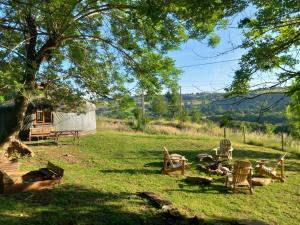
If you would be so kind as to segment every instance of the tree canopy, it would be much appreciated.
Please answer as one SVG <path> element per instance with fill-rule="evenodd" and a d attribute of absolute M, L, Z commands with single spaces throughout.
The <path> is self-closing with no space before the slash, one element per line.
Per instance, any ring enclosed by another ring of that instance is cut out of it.
<path fill-rule="evenodd" d="M 218 40 L 212 33 L 215 27 L 223 27 L 227 18 L 245 7 L 246 1 L 235 0 L 215 1 L 180 0 L 171 1 L 167 0 L 109 0 L 105 1 L 89 0 L 53 0 L 49 1 L 41 0 L 0 0 L 0 77 L 1 101 L 14 98 L 16 107 L 16 119 L 19 123 L 16 128 L 20 127 L 26 108 L 31 97 L 42 93 L 54 102 L 74 103 L 85 97 L 92 97 L 97 96 L 112 97 L 121 96 L 128 91 L 128 83 L 133 82 L 141 86 L 148 92 L 159 92 L 164 84 L 166 87 L 175 86 L 180 71 L 174 67 L 174 61 L 165 54 L 170 50 L 179 48 L 180 44 L 190 38 L 197 39 L 202 39 L 208 36 L 210 45 L 215 45 Z"/>
<path fill-rule="evenodd" d="M 271 90 L 284 84 L 289 85 L 291 80 L 295 79 L 300 76 L 299 66 L 300 24 L 300 1 L 282 0 L 267 1 L 253 0 L 251 2 L 257 13 L 252 17 L 247 17 L 241 20 L 239 26 L 244 32 L 244 39 L 241 47 L 248 52 L 242 56 L 239 69 L 235 73 L 234 80 L 228 89 L 229 95 L 238 95 L 247 93 L 252 88 L 250 82 L 256 75 L 269 73 L 277 77 L 277 82 L 265 82 Z M 300 89 L 294 86 L 285 92 L 291 94 Z"/>
<path fill-rule="evenodd" d="M 239 26 L 244 29 L 244 38 L 242 46 L 248 52 L 242 56 L 239 69 L 235 73 L 234 79 L 231 85 L 227 90 L 229 96 L 248 93 L 252 89 L 250 82 L 254 77 L 258 75 L 265 77 L 264 85 L 268 87 L 258 93 L 260 95 L 270 92 L 281 92 L 292 96 L 292 101 L 287 110 L 294 132 L 299 133 L 299 107 L 300 103 L 299 99 L 300 91 L 299 49 L 300 43 L 300 1 L 283 0 L 263 1 L 253 0 L 252 3 L 256 10 L 255 16 L 242 19 Z M 277 81 L 271 81 L 264 75 L 269 74 L 275 77 Z M 273 108 L 274 104 L 267 107 L 266 109 Z"/>

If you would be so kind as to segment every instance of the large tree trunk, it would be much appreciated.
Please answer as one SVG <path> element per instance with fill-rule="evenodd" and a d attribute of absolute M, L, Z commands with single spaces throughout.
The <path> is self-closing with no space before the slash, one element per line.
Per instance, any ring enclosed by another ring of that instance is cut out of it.
<path fill-rule="evenodd" d="M 26 26 L 23 31 L 24 37 L 27 41 L 25 47 L 26 57 L 25 62 L 26 64 L 22 82 L 23 86 L 23 90 L 19 92 L 15 100 L 14 119 L 11 124 L 7 127 L 7 131 L 6 133 L 0 142 L 0 149 L 7 145 L 11 140 L 15 140 L 18 136 L 19 132 L 23 125 L 23 123 L 29 102 L 30 96 L 26 96 L 22 93 L 33 93 L 36 87 L 36 74 L 39 70 L 41 64 L 44 58 L 45 54 L 51 56 L 52 50 L 53 48 L 58 46 L 58 36 L 55 35 L 50 37 L 40 49 L 39 51 L 36 50 L 37 44 L 37 27 L 35 23 L 35 18 L 30 14 L 28 14 L 25 19 L 26 23 Z"/>
<path fill-rule="evenodd" d="M 14 150 L 13 148 L 17 146 L 18 145 L 14 144 L 19 142 L 18 146 L 22 146 L 23 148 L 28 150 L 28 154 L 32 155 L 30 149 L 25 145 L 20 143 L 20 141 L 18 140 L 18 136 L 19 132 L 23 125 L 23 123 L 29 102 L 27 98 L 21 95 L 18 95 L 15 99 L 15 107 L 13 113 L 14 115 L 11 121 L 11 122 L 7 128 L 7 132 L 4 134 L 4 138 L 1 141 L 0 146 L 1 152 L 2 157 L 7 156 L 9 150 L 11 154 Z M 19 151 L 21 149 L 15 149 Z"/>
<path fill-rule="evenodd" d="M 29 102 L 29 96 L 26 96 L 22 93 L 33 93 L 35 86 L 35 80 L 36 74 L 39 69 L 42 60 L 37 60 L 36 55 L 37 33 L 37 29 L 34 16 L 29 14 L 25 17 L 26 25 L 23 30 L 24 38 L 28 40 L 25 45 L 26 58 L 25 61 L 25 70 L 23 76 L 23 82 L 22 80 L 23 87 L 22 89 L 15 98 L 14 121 L 10 124 L 6 133 L 3 140 L 1 141 L 4 145 L 8 143 L 11 139 L 15 139 L 15 137 L 18 137 L 18 134 L 23 125 L 23 123 Z"/>
<path fill-rule="evenodd" d="M 9 138 L 13 136 L 18 136 L 18 134 L 23 125 L 23 121 L 25 117 L 25 115 L 28 105 L 29 102 L 27 98 L 23 96 L 20 95 L 15 98 L 15 104 L 14 109 L 11 113 L 13 114 L 13 116 L 9 122 L 7 128 L 6 126 L 6 131 L 3 135 L 2 139 L 0 140 L 0 144 L 2 144 Z"/>

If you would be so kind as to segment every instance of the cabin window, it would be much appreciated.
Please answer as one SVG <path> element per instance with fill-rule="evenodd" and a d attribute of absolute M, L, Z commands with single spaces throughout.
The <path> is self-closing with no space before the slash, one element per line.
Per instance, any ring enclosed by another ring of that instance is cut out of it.
<path fill-rule="evenodd" d="M 36 113 L 36 123 L 43 123 L 43 111 L 38 110 Z"/>
<path fill-rule="evenodd" d="M 44 109 L 42 110 L 37 110 L 36 112 L 35 119 L 35 123 L 38 124 L 52 124 L 52 113 L 50 109 Z"/>
<path fill-rule="evenodd" d="M 52 123 L 52 114 L 50 109 L 46 109 L 42 112 L 44 112 L 44 122 L 47 123 Z"/>

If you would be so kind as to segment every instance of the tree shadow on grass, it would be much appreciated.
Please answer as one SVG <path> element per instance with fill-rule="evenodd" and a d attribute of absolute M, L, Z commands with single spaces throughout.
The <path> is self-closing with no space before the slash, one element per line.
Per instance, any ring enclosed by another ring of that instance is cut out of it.
<path fill-rule="evenodd" d="M 275 153 L 273 152 L 260 151 L 256 151 L 241 149 L 235 149 L 233 152 L 233 158 L 236 159 L 236 158 L 243 159 L 255 160 L 264 159 L 273 159 L 275 160 L 279 158 L 279 156 L 283 154 L 282 152 Z"/>
<path fill-rule="evenodd" d="M 187 221 L 173 217 L 164 211 L 153 208 L 148 201 L 140 198 L 135 193 L 123 192 L 118 193 L 101 191 L 96 189 L 91 189 L 75 185 L 65 185 L 56 189 L 6 195 L 0 195 L 0 202 L 6 204 L 0 204 L 0 224 L 11 225 L 27 225 L 31 224 L 38 225 L 113 225 L 136 225 L 142 224 L 147 225 L 160 225 L 199 224 L 227 224 L 231 225 L 236 224 L 237 219 L 233 218 L 211 218 L 200 223 L 191 221 Z M 262 221 L 257 221 L 261 223 L 254 223 L 265 225 Z"/>
<path fill-rule="evenodd" d="M 140 199 L 134 194 L 124 192 L 124 193 L 105 192 L 93 189 L 88 189 L 80 186 L 72 185 L 66 185 L 60 188 L 52 190 L 47 190 L 35 192 L 4 195 L 0 195 L 0 201 L 6 203 L 0 205 L 0 224 L 11 225 L 11 224 L 58 225 L 72 225 L 87 224 L 91 225 L 102 224 L 106 225 L 119 224 L 169 224 L 166 217 L 158 211 L 149 210 L 139 210 L 140 208 L 149 207 L 147 203 Z M 124 205 L 135 205 L 135 210 L 138 209 L 138 211 L 129 211 Z"/>
<path fill-rule="evenodd" d="M 28 146 L 57 146 L 57 144 L 52 141 L 43 141 L 45 140 L 41 141 L 37 142 L 38 141 L 32 142 L 23 142 Z"/>
<path fill-rule="evenodd" d="M 277 151 L 279 152 L 272 152 L 252 150 L 242 149 L 234 149 L 233 154 L 233 160 L 242 159 L 247 159 L 254 162 L 261 159 L 276 160 L 285 152 Z M 168 151 L 170 154 L 175 153 L 185 156 L 189 161 L 194 162 L 199 162 L 199 159 L 196 158 L 197 154 L 202 153 L 214 154 L 209 150 L 192 150 L 190 149 L 182 150 L 173 149 Z M 163 159 L 163 151 L 155 150 L 142 150 L 138 152 L 138 154 L 145 155 L 145 154 L 150 155 L 156 158 L 161 158 L 162 161 Z M 285 159 L 298 159 L 298 155 L 289 152 Z"/>
<path fill-rule="evenodd" d="M 241 224 L 250 225 L 270 225 L 270 224 L 260 220 L 246 219 L 240 219 L 234 218 L 236 219 L 231 218 L 221 217 L 216 217 L 214 218 L 209 219 L 204 223 L 207 225 L 216 225 L 214 224 L 223 225 L 243 225 Z"/>
<path fill-rule="evenodd" d="M 103 169 L 105 170 L 100 170 L 101 173 L 111 173 L 132 174 L 161 174 L 161 171 L 159 170 L 142 169 Z"/>
<path fill-rule="evenodd" d="M 224 183 L 222 183 L 223 179 L 222 180 L 220 179 L 215 180 L 213 183 L 206 185 L 202 185 L 188 182 L 186 179 L 183 179 L 179 185 L 178 184 L 179 188 L 177 189 L 169 189 L 165 191 L 172 191 L 170 192 L 178 191 L 190 193 L 197 193 L 216 194 L 228 194 L 232 193 L 229 188 L 225 187 Z M 192 187 L 199 187 L 199 189 L 197 190 L 189 188 Z"/>
<path fill-rule="evenodd" d="M 162 168 L 163 166 L 163 161 L 158 161 L 160 162 L 151 162 L 144 164 L 144 167 L 156 167 L 159 168 L 157 167 Z"/>

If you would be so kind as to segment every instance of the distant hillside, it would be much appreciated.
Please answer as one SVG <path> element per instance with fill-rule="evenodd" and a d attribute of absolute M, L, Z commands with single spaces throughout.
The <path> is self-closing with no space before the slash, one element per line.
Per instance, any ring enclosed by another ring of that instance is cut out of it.
<path fill-rule="evenodd" d="M 187 115 L 191 117 L 191 112 L 196 110 L 200 111 L 203 119 L 207 119 L 219 123 L 225 115 L 229 116 L 231 120 L 229 126 L 233 128 L 240 128 L 245 125 L 253 130 L 266 130 L 266 124 L 273 124 L 276 133 L 282 130 L 288 132 L 289 128 L 287 119 L 285 116 L 285 109 L 290 100 L 290 97 L 282 94 L 274 93 L 256 97 L 252 94 L 242 97 L 238 97 L 225 99 L 223 93 L 203 93 L 187 94 L 182 95 L 184 110 Z M 128 118 L 133 116 L 133 111 L 134 107 L 127 108 L 123 108 L 113 101 L 99 101 L 97 112 L 97 114 L 104 116 L 116 118 Z M 155 118 L 151 110 L 150 102 L 150 98 L 145 96 L 145 115 Z M 141 97 L 135 96 L 136 107 L 141 107 Z"/>
<path fill-rule="evenodd" d="M 220 116 L 224 115 L 224 113 L 230 114 L 233 120 L 253 122 L 264 123 L 270 123 L 280 125 L 286 125 L 287 121 L 285 117 L 285 111 L 286 107 L 290 100 L 290 97 L 283 94 L 274 93 L 266 95 L 262 95 L 255 98 L 253 93 L 243 97 L 239 97 L 224 99 L 224 94 L 220 93 L 197 93 L 195 94 L 183 94 L 183 101 L 186 109 L 198 107 L 203 115 L 212 120 L 217 121 Z"/>

